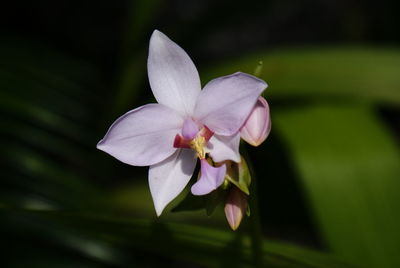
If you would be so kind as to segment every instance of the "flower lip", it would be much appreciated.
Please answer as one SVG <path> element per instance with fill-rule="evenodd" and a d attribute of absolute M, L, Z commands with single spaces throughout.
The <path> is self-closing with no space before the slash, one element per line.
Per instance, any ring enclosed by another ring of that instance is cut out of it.
<path fill-rule="evenodd" d="M 226 165 L 224 164 L 220 166 L 214 167 L 209 164 L 206 159 L 201 159 L 200 164 L 201 162 L 201 172 L 200 170 L 201 175 L 199 179 L 191 188 L 192 194 L 197 195 L 204 195 L 209 193 L 217 189 L 223 182 L 225 177 L 226 171 Z"/>
<path fill-rule="evenodd" d="M 205 125 L 199 132 L 197 125 L 191 120 L 186 120 L 182 129 L 182 135 L 176 134 L 173 145 L 174 148 L 190 148 L 197 152 L 197 156 L 201 159 L 205 159 L 206 153 L 205 147 L 210 139 L 213 135 L 213 132 L 209 130 Z M 197 133 L 195 131 L 197 127 Z"/>

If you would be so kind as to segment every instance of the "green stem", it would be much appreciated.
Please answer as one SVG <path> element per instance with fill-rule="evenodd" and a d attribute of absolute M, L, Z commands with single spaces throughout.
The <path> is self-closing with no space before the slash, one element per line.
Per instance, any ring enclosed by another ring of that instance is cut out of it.
<path fill-rule="evenodd" d="M 263 239 L 261 224 L 259 209 L 258 201 L 257 182 L 254 170 L 249 155 L 243 145 L 242 147 L 242 151 L 248 166 L 251 177 L 249 204 L 251 210 L 250 223 L 250 232 L 252 251 L 253 255 L 253 259 L 255 267 L 262 267 L 263 265 L 262 243 Z"/>

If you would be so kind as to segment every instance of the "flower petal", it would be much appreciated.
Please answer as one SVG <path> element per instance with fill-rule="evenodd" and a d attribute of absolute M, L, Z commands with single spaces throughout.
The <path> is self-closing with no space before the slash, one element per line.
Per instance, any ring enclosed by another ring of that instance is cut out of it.
<path fill-rule="evenodd" d="M 150 167 L 149 172 L 149 183 L 150 189 L 157 215 L 160 216 L 163 210 L 169 202 L 171 202 L 185 187 L 189 181 L 194 171 L 196 163 L 195 152 L 189 149 L 178 149 L 174 154 L 160 163 L 157 164 Z"/>
<path fill-rule="evenodd" d="M 195 66 L 190 58 L 182 48 L 172 41 L 165 35 L 159 31 L 155 30 L 151 36 L 150 43 L 148 61 L 148 73 L 150 85 L 154 95 L 158 102 L 178 111 L 186 115 L 192 115 L 197 97 L 201 90 L 201 85 L 199 75 Z"/>
<path fill-rule="evenodd" d="M 190 118 L 186 118 L 188 119 L 185 119 L 182 129 L 182 136 L 187 140 L 191 140 L 196 136 L 199 131 L 198 125 Z"/>
<path fill-rule="evenodd" d="M 199 180 L 191 187 L 191 191 L 193 195 L 203 195 L 207 194 L 216 189 L 223 183 L 226 172 L 226 166 L 225 164 L 219 167 L 213 167 L 208 163 L 206 159 L 201 159 L 201 176 Z"/>
<path fill-rule="evenodd" d="M 119 118 L 114 122 L 103 139 L 98 143 L 97 148 L 106 152 L 121 161 L 128 164 L 138 166 L 146 166 L 155 164 L 165 159 L 175 152 L 176 148 L 173 147 L 175 135 L 181 131 L 184 119 L 175 111 L 165 106 L 158 104 L 148 104 L 130 111 Z"/>
<path fill-rule="evenodd" d="M 252 111 L 241 128 L 240 131 L 241 138 L 250 144 L 254 146 L 258 146 L 265 141 L 269 134 L 271 129 L 271 123 L 269 106 L 266 100 L 261 96 L 260 96 L 257 101 L 255 106 L 254 106 Z"/>
<path fill-rule="evenodd" d="M 214 162 L 221 162 L 227 160 L 231 160 L 239 163 L 241 158 L 239 151 L 240 139 L 240 135 L 238 132 L 236 135 L 230 136 L 213 135 L 207 144 L 206 148 L 206 152 L 210 154 Z"/>
<path fill-rule="evenodd" d="M 267 86 L 265 82 L 253 76 L 243 73 L 238 72 L 231 75 L 218 78 L 209 82 L 201 92 L 199 96 L 196 104 L 194 116 L 211 130 L 217 134 L 228 136 L 235 134 L 243 124 L 247 118 L 261 93 Z"/>

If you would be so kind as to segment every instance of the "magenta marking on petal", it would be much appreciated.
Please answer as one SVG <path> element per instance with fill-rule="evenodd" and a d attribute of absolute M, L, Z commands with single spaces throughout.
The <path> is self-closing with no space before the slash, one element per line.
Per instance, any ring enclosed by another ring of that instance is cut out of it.
<path fill-rule="evenodd" d="M 219 167 L 214 167 L 209 164 L 206 159 L 201 159 L 201 176 L 199 180 L 192 186 L 191 190 L 192 194 L 197 195 L 204 195 L 209 193 L 218 188 L 223 182 L 225 177 L 226 171 L 226 166 L 225 164 Z"/>
<path fill-rule="evenodd" d="M 209 141 L 214 134 L 214 132 L 213 132 L 206 126 L 205 126 L 201 129 L 200 134 L 200 135 L 204 137 L 207 143 Z"/>
<path fill-rule="evenodd" d="M 182 129 L 182 136 L 187 140 L 191 140 L 196 137 L 197 133 L 199 132 L 199 128 L 197 124 L 190 118 L 186 118 L 188 119 L 185 119 Z"/>
<path fill-rule="evenodd" d="M 190 141 L 187 140 L 182 137 L 181 135 L 177 134 L 175 137 L 173 147 L 176 148 L 191 148 L 190 145 Z"/>

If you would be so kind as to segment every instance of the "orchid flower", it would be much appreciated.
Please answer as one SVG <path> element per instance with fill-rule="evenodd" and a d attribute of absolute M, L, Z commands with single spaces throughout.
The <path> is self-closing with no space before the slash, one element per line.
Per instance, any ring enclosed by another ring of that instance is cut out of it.
<path fill-rule="evenodd" d="M 210 165 L 206 158 L 210 158 L 217 163 L 225 160 L 240 161 L 239 149 L 240 135 L 239 130 L 248 117 L 262 92 L 268 86 L 265 82 L 253 76 L 240 72 L 212 80 L 201 90 L 200 78 L 196 68 L 192 61 L 185 51 L 161 32 L 155 30 L 151 36 L 147 66 L 150 85 L 155 98 L 158 103 L 147 104 L 132 110 L 123 115 L 114 122 L 102 140 L 98 143 L 97 148 L 106 152 L 124 163 L 136 166 L 149 166 L 149 185 L 157 215 L 161 214 L 166 205 L 171 201 L 185 188 L 193 174 L 198 157 L 201 165 L 201 177 L 191 188 L 192 193 L 196 195 L 204 195 L 214 190 L 222 184 L 225 176 L 226 169 L 225 165 Z"/>

